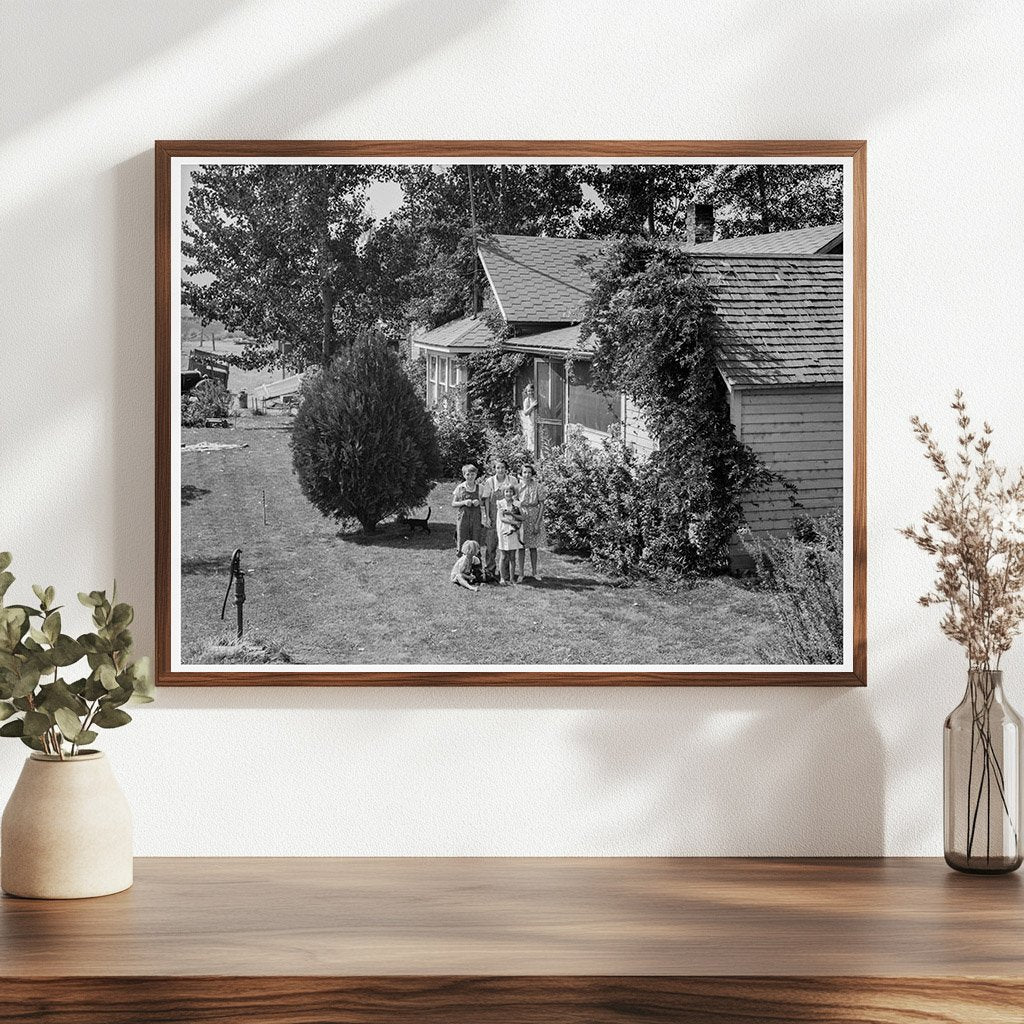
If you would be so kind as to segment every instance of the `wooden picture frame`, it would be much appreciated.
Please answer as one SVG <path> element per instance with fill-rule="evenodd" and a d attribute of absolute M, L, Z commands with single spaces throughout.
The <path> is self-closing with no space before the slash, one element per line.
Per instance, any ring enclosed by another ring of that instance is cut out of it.
<path fill-rule="evenodd" d="M 443 685 L 498 686 L 652 686 L 705 685 L 866 686 L 866 507 L 865 426 L 866 404 L 866 142 L 855 141 L 226 141 L 158 141 L 155 145 L 155 234 L 156 634 L 157 683 L 162 686 L 293 686 L 297 685 L 402 686 Z M 180 278 L 181 256 L 174 249 L 180 232 L 171 207 L 182 163 L 266 161 L 423 161 L 433 158 L 439 164 L 487 159 L 512 163 L 542 158 L 583 163 L 630 161 L 836 162 L 845 168 L 844 262 L 843 483 L 846 632 L 843 664 L 811 667 L 737 666 L 590 666 L 582 669 L 556 664 L 539 669 L 507 665 L 495 670 L 482 666 L 365 666 L 270 665 L 197 667 L 180 662 L 180 628 L 175 636 L 175 522 L 180 510 L 180 454 L 173 447 L 181 395 L 173 374 L 182 368 L 180 328 L 171 323 L 180 306 L 172 290 Z"/>

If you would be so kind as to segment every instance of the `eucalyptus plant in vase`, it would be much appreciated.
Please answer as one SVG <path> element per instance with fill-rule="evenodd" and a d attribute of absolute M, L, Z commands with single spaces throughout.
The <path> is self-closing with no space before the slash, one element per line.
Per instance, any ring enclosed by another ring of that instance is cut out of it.
<path fill-rule="evenodd" d="M 56 605 L 54 587 L 33 586 L 38 605 L 5 604 L 5 596 L 13 581 L 10 553 L 0 552 L 0 722 L 0 737 L 16 738 L 32 750 L 4 811 L 0 833 L 0 885 L 8 894 L 44 898 L 68 898 L 103 895 L 122 890 L 132 885 L 132 839 L 130 811 L 103 754 L 90 746 L 103 730 L 121 727 L 132 720 L 124 706 L 154 699 L 147 659 L 131 660 L 133 607 L 116 601 L 116 585 L 109 600 L 102 590 L 77 595 L 81 603 L 91 609 L 95 631 L 73 637 L 62 632 L 61 606 Z M 89 668 L 85 676 L 69 682 L 70 670 L 84 660 Z"/>
<path fill-rule="evenodd" d="M 965 696 L 944 723 L 944 842 L 946 862 L 955 869 L 978 874 L 1015 871 L 1022 863 L 1021 828 L 1021 719 L 1004 698 L 1001 662 L 1024 622 L 1024 468 L 1012 475 L 990 456 L 992 428 L 986 422 L 979 432 L 973 426 L 959 389 L 952 404 L 959 432 L 956 453 L 947 456 L 935 441 L 931 427 L 916 416 L 910 422 L 941 480 L 933 506 L 924 515 L 920 527 L 909 526 L 901 532 L 936 560 L 938 574 L 932 589 L 918 600 L 923 606 L 942 606 L 941 630 L 965 649 L 968 670 Z"/>

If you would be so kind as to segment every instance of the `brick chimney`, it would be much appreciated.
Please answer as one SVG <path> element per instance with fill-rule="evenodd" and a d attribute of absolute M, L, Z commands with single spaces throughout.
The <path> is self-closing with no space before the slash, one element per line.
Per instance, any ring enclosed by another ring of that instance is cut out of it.
<path fill-rule="evenodd" d="M 684 238 L 687 245 L 692 245 L 712 241 L 714 237 L 714 208 L 712 204 L 690 203 L 684 208 L 685 224 Z"/>

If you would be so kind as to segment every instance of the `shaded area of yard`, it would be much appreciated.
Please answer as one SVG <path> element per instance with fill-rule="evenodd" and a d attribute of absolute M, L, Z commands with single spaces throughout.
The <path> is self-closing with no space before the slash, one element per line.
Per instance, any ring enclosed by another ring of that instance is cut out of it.
<path fill-rule="evenodd" d="M 447 580 L 455 555 L 452 483 L 437 484 L 430 496 L 430 533 L 413 532 L 398 523 L 385 523 L 375 535 L 339 534 L 339 524 L 322 518 L 304 498 L 291 468 L 288 417 L 242 417 L 234 430 L 184 429 L 181 441 L 247 442 L 248 447 L 212 452 L 181 452 L 182 661 L 194 664 L 203 646 L 231 632 L 235 609 L 229 604 L 226 622 L 219 619 L 232 550 L 241 547 L 246 578 L 246 630 L 280 644 L 294 662 L 305 664 L 603 664 L 757 664 L 756 640 L 768 627 L 768 599 L 730 579 L 714 580 L 696 589 L 672 594 L 642 585 L 620 589 L 605 582 L 587 560 L 541 551 L 543 583 L 501 588 L 489 585 L 475 593 L 455 588 Z"/>

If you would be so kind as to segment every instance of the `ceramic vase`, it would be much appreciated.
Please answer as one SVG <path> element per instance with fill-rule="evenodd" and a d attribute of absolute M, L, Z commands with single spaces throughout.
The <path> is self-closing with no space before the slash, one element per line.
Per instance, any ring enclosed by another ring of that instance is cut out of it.
<path fill-rule="evenodd" d="M 128 805 L 103 752 L 89 751 L 64 759 L 36 752 L 27 759 L 4 812 L 0 829 L 0 887 L 10 895 L 43 899 L 70 899 L 108 895 L 131 887 L 133 879 L 132 822 Z"/>

